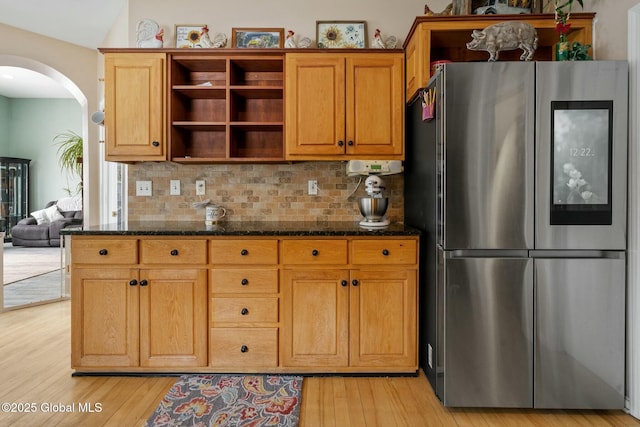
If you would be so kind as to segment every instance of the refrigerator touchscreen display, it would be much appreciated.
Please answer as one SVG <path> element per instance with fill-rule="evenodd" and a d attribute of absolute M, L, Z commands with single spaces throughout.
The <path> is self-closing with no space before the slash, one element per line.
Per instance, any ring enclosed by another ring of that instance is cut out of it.
<path fill-rule="evenodd" d="M 611 224 L 612 218 L 611 188 L 612 130 L 613 101 L 551 101 L 551 164 L 552 182 L 551 195 L 552 199 L 550 216 L 552 225 L 604 225 Z"/>

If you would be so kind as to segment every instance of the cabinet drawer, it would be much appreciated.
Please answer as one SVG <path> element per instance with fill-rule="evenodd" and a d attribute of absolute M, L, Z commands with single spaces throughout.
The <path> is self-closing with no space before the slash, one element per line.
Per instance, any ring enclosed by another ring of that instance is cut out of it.
<path fill-rule="evenodd" d="M 400 264 L 417 264 L 417 240 L 390 240 L 354 240 L 352 243 L 352 264 L 372 264 L 377 265 Z"/>
<path fill-rule="evenodd" d="M 282 242 L 282 260 L 284 264 L 347 264 L 347 240 L 286 240 Z"/>
<path fill-rule="evenodd" d="M 110 239 L 88 240 L 79 240 L 72 238 L 71 243 L 72 263 L 77 264 L 137 264 L 138 260 L 138 241 L 135 239 Z"/>
<path fill-rule="evenodd" d="M 206 245 L 207 240 L 181 240 L 173 239 L 163 240 L 141 240 L 140 244 L 141 254 L 141 263 L 146 264 L 206 264 L 207 260 Z"/>
<path fill-rule="evenodd" d="M 211 270 L 211 293 L 278 293 L 278 270 L 274 268 L 272 269 L 215 269 Z"/>
<path fill-rule="evenodd" d="M 256 366 L 267 367 L 276 367 L 278 363 L 277 351 L 278 347 L 278 328 L 212 328 L 210 335 L 210 365 L 216 367 L 251 367 Z"/>
<path fill-rule="evenodd" d="M 278 244 L 277 240 L 212 240 L 210 245 L 211 261 L 214 264 L 277 264 L 278 260 Z"/>
<path fill-rule="evenodd" d="M 278 298 L 257 298 L 212 298 L 211 313 L 211 318 L 213 322 L 223 322 L 242 323 L 249 322 L 253 323 L 278 322 Z"/>

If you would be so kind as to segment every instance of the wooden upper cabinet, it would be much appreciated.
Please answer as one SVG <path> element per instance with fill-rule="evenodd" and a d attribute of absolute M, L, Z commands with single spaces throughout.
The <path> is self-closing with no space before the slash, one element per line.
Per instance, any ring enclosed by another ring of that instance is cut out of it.
<path fill-rule="evenodd" d="M 367 53 L 292 53 L 286 55 L 286 154 L 288 160 L 342 160 L 352 158 L 404 159 L 404 96 L 403 91 L 404 57 L 402 53 L 371 52 Z"/>
<path fill-rule="evenodd" d="M 166 55 L 162 53 L 105 53 L 105 104 L 106 160 L 127 162 L 140 161 L 161 161 L 167 159 L 166 141 L 165 81 L 165 67 Z"/>
<path fill-rule="evenodd" d="M 423 16 L 416 17 L 404 44 L 406 60 L 405 98 L 408 103 L 414 98 L 419 89 L 426 86 L 430 78 L 431 63 L 437 61 L 467 62 L 488 61 L 489 54 L 485 51 L 471 51 L 466 48 L 466 43 L 472 40 L 472 30 L 481 30 L 490 25 L 508 20 L 529 22 L 536 29 L 539 38 L 537 47 L 533 60 L 549 61 L 555 58 L 555 44 L 558 40 L 553 14 L 525 14 L 504 16 L 506 15 L 492 15 Z M 567 36 L 568 41 L 593 45 L 592 37 L 594 13 L 571 13 L 571 29 Z M 501 51 L 499 57 L 499 61 L 517 61 L 522 53 L 520 49 L 509 51 Z"/>

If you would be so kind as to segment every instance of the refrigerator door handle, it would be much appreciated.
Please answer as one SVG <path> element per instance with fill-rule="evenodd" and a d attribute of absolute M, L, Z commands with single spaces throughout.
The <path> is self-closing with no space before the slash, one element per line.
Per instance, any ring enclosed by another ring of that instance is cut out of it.
<path fill-rule="evenodd" d="M 591 250 L 529 250 L 529 256 L 533 258 L 596 258 L 619 259 L 625 259 L 625 255 L 624 251 Z"/>
<path fill-rule="evenodd" d="M 528 258 L 528 250 L 475 250 L 452 250 L 444 252 L 444 257 L 448 259 L 461 258 Z"/>

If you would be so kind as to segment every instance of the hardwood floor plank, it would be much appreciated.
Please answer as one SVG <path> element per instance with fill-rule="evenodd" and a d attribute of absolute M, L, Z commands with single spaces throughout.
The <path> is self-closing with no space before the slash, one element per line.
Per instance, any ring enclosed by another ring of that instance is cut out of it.
<path fill-rule="evenodd" d="M 359 378 L 348 377 L 344 378 L 346 397 L 349 413 L 349 427 L 364 427 L 368 424 L 365 423 L 365 416 L 359 389 L 358 385 L 359 381 Z"/>
<path fill-rule="evenodd" d="M 70 302 L 65 301 L 0 314 L 0 402 L 35 403 L 38 411 L 34 413 L 14 413 L 0 412 L 0 426 L 32 427 L 50 426 L 69 427 L 83 426 L 142 427 L 177 377 L 116 377 L 86 376 L 72 377 L 70 365 Z M 480 426 L 501 427 L 640 427 L 640 421 L 620 411 L 569 411 L 490 409 L 453 409 L 444 407 L 435 395 L 422 371 L 418 377 L 304 377 L 300 427 L 391 427 L 395 426 L 474 427 Z M 42 405 L 50 404 L 75 404 L 74 413 L 44 412 Z M 102 411 L 98 413 L 78 412 L 78 403 L 101 403 Z"/>

